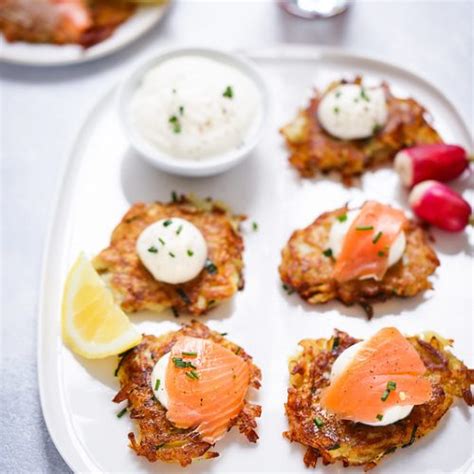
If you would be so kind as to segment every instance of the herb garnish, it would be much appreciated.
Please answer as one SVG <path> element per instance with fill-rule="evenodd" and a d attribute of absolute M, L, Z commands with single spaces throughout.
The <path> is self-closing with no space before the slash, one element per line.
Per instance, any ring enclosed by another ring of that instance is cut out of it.
<path fill-rule="evenodd" d="M 148 248 L 148 252 L 153 253 L 158 253 L 158 249 L 156 247 L 152 246 Z"/>
<path fill-rule="evenodd" d="M 223 96 L 229 98 L 230 100 L 233 96 L 233 90 L 231 86 L 227 86 L 223 94 Z"/>
<path fill-rule="evenodd" d="M 392 381 L 388 381 L 390 382 L 387 382 L 386 390 L 383 393 L 381 397 L 382 402 L 383 401 L 386 401 L 388 398 L 391 392 L 395 390 L 396 388 L 396 382 Z"/>
<path fill-rule="evenodd" d="M 181 125 L 177 116 L 174 115 L 169 118 L 169 122 L 172 126 L 173 132 L 176 133 L 180 133 L 181 131 Z"/>
<path fill-rule="evenodd" d="M 192 370 L 188 372 L 185 372 L 185 375 L 189 378 L 193 380 L 198 380 L 199 378 L 199 377 L 198 373 L 193 370 Z"/>
<path fill-rule="evenodd" d="M 293 294 L 294 293 L 294 289 L 285 284 L 283 284 L 282 287 L 287 293 L 289 295 Z"/>
<path fill-rule="evenodd" d="M 156 380 L 154 388 L 155 391 L 159 391 L 158 390 L 160 386 L 160 379 L 156 379 Z"/>
<path fill-rule="evenodd" d="M 337 216 L 337 220 L 342 223 L 343 221 L 344 223 L 347 219 L 347 214 L 344 214 Z"/>
<path fill-rule="evenodd" d="M 333 110 L 335 114 L 339 114 L 340 110 L 339 107 L 334 107 Z"/>
<path fill-rule="evenodd" d="M 318 417 L 317 417 L 313 419 L 314 424 L 319 428 L 321 428 L 323 425 L 324 427 L 324 423 L 322 419 Z"/>
<path fill-rule="evenodd" d="M 258 223 L 254 221 L 253 223 L 252 221 L 252 227 L 253 231 L 257 231 L 258 229 Z"/>
<path fill-rule="evenodd" d="M 218 270 L 216 265 L 209 259 L 207 259 L 204 268 L 209 272 L 207 273 L 213 274 L 217 273 Z"/>
<path fill-rule="evenodd" d="M 179 110 L 180 115 L 183 115 L 184 111 L 184 107 L 182 105 L 181 107 L 180 105 Z"/>
<path fill-rule="evenodd" d="M 174 253 L 170 251 L 171 252 L 168 252 L 170 257 L 175 258 L 175 254 Z"/>
<path fill-rule="evenodd" d="M 379 257 L 383 257 L 385 256 L 385 252 L 383 251 L 378 251 L 378 255 Z"/>
<path fill-rule="evenodd" d="M 187 251 L 187 255 L 190 257 L 191 257 L 195 254 L 194 253 L 192 250 L 188 249 Z"/>
<path fill-rule="evenodd" d="M 333 252 L 331 248 L 329 248 L 323 251 L 323 255 L 329 258 L 333 256 Z"/>
<path fill-rule="evenodd" d="M 340 97 L 342 93 L 340 92 L 342 91 L 338 91 L 335 93 L 335 97 L 338 98 Z"/>
<path fill-rule="evenodd" d="M 377 420 L 381 421 L 383 419 L 383 415 L 381 414 L 377 414 L 376 419 L 377 417 Z"/>
<path fill-rule="evenodd" d="M 182 354 L 184 356 L 191 357 L 195 357 L 197 356 L 197 352 L 187 352 L 183 351 Z"/>
<path fill-rule="evenodd" d="M 373 136 L 374 135 L 381 131 L 383 127 L 382 125 L 378 124 L 374 124 L 372 131 Z"/>
<path fill-rule="evenodd" d="M 383 234 L 382 230 L 381 232 L 380 230 L 375 236 L 372 241 L 374 243 L 372 244 L 376 244 L 379 241 Z"/>
<path fill-rule="evenodd" d="M 332 350 L 334 350 L 338 347 L 340 343 L 340 339 L 339 337 L 335 337 L 333 341 Z"/>
<path fill-rule="evenodd" d="M 164 220 L 163 225 L 165 227 L 167 227 L 172 224 L 172 220 L 169 219 L 165 221 Z"/>
<path fill-rule="evenodd" d="M 226 332 L 221 333 L 219 334 L 224 337 L 225 336 L 229 333 Z"/>
<path fill-rule="evenodd" d="M 368 225 L 370 226 L 360 226 L 356 227 L 356 230 L 359 231 L 364 231 L 373 230 L 374 228 L 375 227 Z"/>
<path fill-rule="evenodd" d="M 366 89 L 362 87 L 361 90 L 360 95 L 362 99 L 368 102 L 370 102 L 370 97 L 366 94 L 365 90 Z"/>
<path fill-rule="evenodd" d="M 158 239 L 161 244 L 164 245 L 165 245 L 165 241 L 160 237 Z"/>
<path fill-rule="evenodd" d="M 189 368 L 196 369 L 196 366 L 193 365 L 192 362 L 186 361 L 179 357 L 174 357 L 173 356 L 172 361 L 176 367 L 181 368 Z"/>
<path fill-rule="evenodd" d="M 176 231 L 176 235 L 180 235 L 181 231 L 182 231 L 183 227 L 181 224 Z"/>
<path fill-rule="evenodd" d="M 116 414 L 117 418 L 121 418 L 127 411 L 127 407 L 123 408 L 118 414 L 117 412 L 117 416 Z"/>

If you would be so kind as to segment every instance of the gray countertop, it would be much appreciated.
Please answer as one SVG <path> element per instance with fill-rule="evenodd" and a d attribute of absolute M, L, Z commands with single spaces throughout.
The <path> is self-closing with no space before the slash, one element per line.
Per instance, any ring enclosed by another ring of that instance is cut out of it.
<path fill-rule="evenodd" d="M 82 65 L 48 68 L 0 65 L 1 79 L 0 97 L 1 103 L 0 128 L 1 178 L 2 280 L 0 428 L 0 472 L 70 472 L 53 445 L 43 421 L 38 394 L 36 367 L 36 321 L 42 253 L 62 167 L 79 127 L 96 100 L 120 78 L 123 71 L 155 48 L 172 45 L 198 45 L 245 49 L 273 46 L 283 43 L 298 43 L 335 46 L 393 61 L 429 79 L 445 92 L 467 122 L 473 124 L 474 3 L 470 1 L 358 1 L 344 14 L 329 20 L 308 21 L 291 17 L 278 8 L 275 1 L 221 1 L 210 2 L 178 1 L 161 24 L 143 38 L 112 56 Z"/>

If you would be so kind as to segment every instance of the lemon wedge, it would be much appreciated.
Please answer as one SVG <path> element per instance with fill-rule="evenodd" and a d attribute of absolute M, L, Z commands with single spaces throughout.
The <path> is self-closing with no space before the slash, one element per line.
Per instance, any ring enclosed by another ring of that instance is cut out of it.
<path fill-rule="evenodd" d="M 88 359 L 94 359 L 103 358 L 123 352 L 139 343 L 142 337 L 137 331 L 126 315 L 114 301 L 112 294 L 84 254 L 80 254 L 69 272 L 65 286 L 62 304 L 62 333 L 65 344 L 74 352 Z"/>

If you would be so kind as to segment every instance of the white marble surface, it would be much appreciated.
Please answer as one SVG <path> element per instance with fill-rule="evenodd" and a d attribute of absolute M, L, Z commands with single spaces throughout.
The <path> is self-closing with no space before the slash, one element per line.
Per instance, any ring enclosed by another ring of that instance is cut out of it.
<path fill-rule="evenodd" d="M 474 123 L 473 108 L 474 4 L 470 1 L 355 2 L 344 15 L 329 20 L 307 21 L 294 18 L 281 11 L 273 0 L 232 2 L 222 0 L 212 2 L 182 1 L 176 3 L 163 23 L 145 37 L 117 54 L 90 64 L 50 69 L 0 65 L 1 80 L 0 95 L 1 106 L 0 125 L 1 182 L 2 280 L 0 415 L 0 473 L 39 472 L 70 472 L 50 440 L 43 420 L 38 398 L 36 374 L 36 314 L 42 251 L 63 164 L 82 121 L 98 98 L 117 81 L 128 67 L 160 46 L 173 45 L 204 45 L 243 49 L 275 45 L 286 42 L 337 46 L 391 60 L 426 77 L 443 89 L 468 123 Z"/>

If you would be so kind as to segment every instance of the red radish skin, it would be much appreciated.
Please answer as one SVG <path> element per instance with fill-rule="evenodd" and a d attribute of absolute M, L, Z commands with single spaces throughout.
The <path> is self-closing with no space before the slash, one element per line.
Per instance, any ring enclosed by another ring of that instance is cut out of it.
<path fill-rule="evenodd" d="M 433 180 L 429 180 L 416 185 L 411 192 L 409 198 L 409 202 L 412 209 L 417 216 L 423 220 L 444 230 L 452 232 L 458 232 L 463 230 L 472 220 L 472 209 L 469 203 L 465 200 L 456 192 L 447 186 L 439 182 Z"/>
<path fill-rule="evenodd" d="M 434 180 L 444 182 L 449 181 L 461 175 L 466 168 L 468 168 L 470 160 L 465 150 L 461 147 L 456 145 L 438 144 L 428 144 L 407 148 L 397 153 L 394 162 L 394 168 L 399 174 L 402 181 L 405 186 L 410 187 L 427 180 Z"/>

